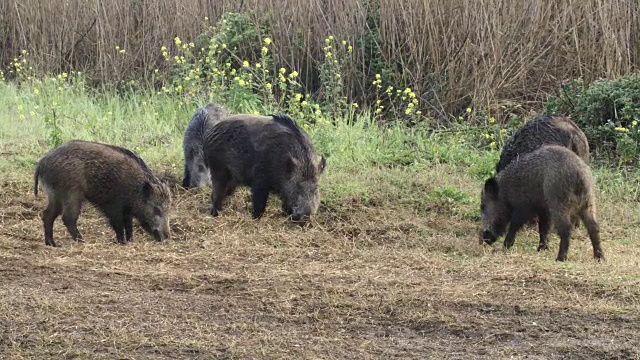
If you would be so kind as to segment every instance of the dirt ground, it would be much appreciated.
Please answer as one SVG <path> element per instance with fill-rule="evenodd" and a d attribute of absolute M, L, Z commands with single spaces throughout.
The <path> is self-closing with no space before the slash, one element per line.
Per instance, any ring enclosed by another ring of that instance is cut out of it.
<path fill-rule="evenodd" d="M 78 223 L 86 243 L 73 243 L 59 218 L 53 233 L 61 248 L 45 247 L 39 214 L 47 202 L 44 194 L 34 197 L 30 183 L 6 180 L 0 191 L 0 357 L 4 359 L 40 358 L 117 359 L 305 358 L 590 359 L 640 359 L 640 281 L 638 223 L 617 224 L 628 208 L 612 202 L 601 205 L 606 263 L 596 263 L 583 227 L 577 230 L 566 264 L 556 263 L 557 236 L 551 238 L 551 251 L 536 253 L 537 235 L 531 228 L 519 236 L 512 251 L 477 244 L 477 224 L 453 213 L 445 206 L 420 211 L 393 201 L 378 206 L 354 201 L 324 208 L 312 223 L 302 227 L 280 218 L 276 199 L 271 202 L 263 220 L 250 220 L 246 191 L 237 193 L 219 219 L 207 215 L 209 189 L 187 192 L 176 189 L 172 221 L 172 240 L 159 243 L 136 227 L 133 243 L 119 246 L 105 220 L 93 208 L 85 207 Z"/>

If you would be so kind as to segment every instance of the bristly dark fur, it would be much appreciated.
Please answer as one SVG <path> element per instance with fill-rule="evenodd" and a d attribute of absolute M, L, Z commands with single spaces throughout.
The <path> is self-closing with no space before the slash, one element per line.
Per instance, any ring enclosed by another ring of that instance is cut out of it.
<path fill-rule="evenodd" d="M 575 153 L 589 164 L 589 149 L 588 142 L 585 135 L 582 131 L 570 118 L 558 116 L 543 115 L 529 121 L 520 127 L 506 143 L 503 148 L 498 162 L 496 165 L 496 173 L 500 172 L 512 161 L 536 149 L 545 144 L 554 144 L 566 147 Z"/>
<path fill-rule="evenodd" d="M 47 207 L 42 214 L 45 232 L 45 245 L 57 246 L 53 238 L 53 222 L 62 213 L 63 222 L 74 240 L 83 238 L 77 228 L 77 221 L 83 202 L 90 202 L 107 217 L 119 243 L 131 241 L 133 233 L 132 224 L 133 218 L 137 218 L 144 229 L 160 240 L 171 237 L 168 218 L 171 201 L 171 195 L 169 187 L 155 176 L 143 160 L 130 150 L 118 146 L 81 140 L 73 140 L 52 149 L 39 159 L 34 176 L 34 191 L 37 195 L 38 181 L 45 185 L 48 201 Z"/>
<path fill-rule="evenodd" d="M 203 147 L 206 163 L 209 168 L 214 190 L 212 198 L 212 215 L 217 216 L 224 198 L 232 193 L 237 185 L 251 187 L 254 218 L 260 217 L 264 211 L 269 193 L 278 194 L 282 200 L 285 213 L 292 213 L 295 219 L 316 213 L 319 202 L 319 195 L 317 184 L 324 169 L 324 158 L 319 166 L 316 152 L 309 136 L 287 115 L 271 115 L 267 116 L 247 115 L 236 115 L 217 124 L 207 131 Z"/>
<path fill-rule="evenodd" d="M 553 224 L 561 240 L 557 260 L 566 261 L 572 228 L 577 225 L 579 218 L 586 227 L 593 246 L 594 256 L 599 259 L 603 258 L 598 224 L 596 219 L 595 184 L 590 168 L 582 158 L 565 146 L 555 144 L 542 146 L 521 156 L 507 165 L 500 173 L 486 181 L 481 197 L 481 209 L 483 225 L 483 238 L 485 242 L 492 243 L 508 229 L 504 241 L 504 247 L 512 247 L 517 233 L 522 226 L 534 218 L 538 218 L 538 230 L 540 238 L 538 251 L 548 249 L 547 237 Z"/>
<path fill-rule="evenodd" d="M 157 180 L 150 169 L 142 159 L 137 155 L 131 151 L 127 149 L 123 148 L 119 146 L 107 144 L 102 144 L 110 148 L 120 152 L 131 158 L 136 161 L 136 162 L 141 168 L 148 177 L 149 180 Z"/>
<path fill-rule="evenodd" d="M 146 176 L 147 180 L 154 183 L 158 183 L 158 179 L 154 175 L 150 169 L 142 159 L 137 155 L 131 151 L 122 147 L 114 145 L 109 144 L 99 143 L 100 144 L 117 151 L 129 157 L 135 161 L 140 167 L 143 171 Z M 37 166 L 34 175 L 34 194 L 38 195 L 38 182 L 40 170 Z M 81 140 L 71 140 L 78 142 L 89 143 L 89 142 Z"/>
<path fill-rule="evenodd" d="M 271 114 L 267 116 L 272 117 L 273 121 L 281 125 L 290 130 L 298 142 L 306 148 L 311 144 L 307 136 L 302 132 L 300 128 L 288 115 L 284 114 Z"/>

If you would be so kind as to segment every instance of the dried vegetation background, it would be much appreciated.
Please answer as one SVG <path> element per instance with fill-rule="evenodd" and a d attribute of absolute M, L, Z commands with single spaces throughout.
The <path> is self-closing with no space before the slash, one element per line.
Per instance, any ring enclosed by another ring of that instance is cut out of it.
<path fill-rule="evenodd" d="M 512 1 L 354 0 L 281 0 L 214 1 L 196 0 L 122 0 L 104 1 L 60 0 L 7 0 L 0 3 L 0 62 L 5 64 L 23 49 L 32 53 L 39 68 L 57 73 L 85 68 L 96 81 L 131 79 L 148 75 L 161 64 L 160 46 L 172 44 L 173 37 L 193 39 L 202 32 L 206 16 L 212 24 L 226 11 L 252 11 L 269 20 L 278 58 L 275 66 L 298 69 L 309 90 L 317 90 L 319 85 L 317 66 L 322 56 L 322 40 L 329 34 L 357 44 L 347 82 L 353 96 L 362 97 L 374 74 L 386 70 L 385 78 L 396 86 L 411 86 L 429 107 L 432 115 L 458 114 L 468 106 L 478 108 L 498 106 L 508 100 L 521 104 L 538 103 L 555 90 L 562 81 L 581 77 L 588 81 L 603 77 L 617 77 L 638 69 L 640 50 L 640 19 L 638 2 L 625 0 L 516 0 Z M 115 45 L 125 48 L 131 56 L 124 58 L 114 49 Z"/>

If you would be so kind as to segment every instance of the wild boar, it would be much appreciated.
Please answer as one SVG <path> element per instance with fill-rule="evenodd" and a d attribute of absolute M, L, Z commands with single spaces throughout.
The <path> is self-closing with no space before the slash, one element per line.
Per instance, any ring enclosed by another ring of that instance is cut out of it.
<path fill-rule="evenodd" d="M 203 107 L 197 109 L 188 124 L 183 137 L 184 167 L 184 177 L 182 183 L 182 187 L 186 189 L 199 187 L 204 184 L 211 185 L 210 173 L 204 161 L 202 148 L 203 146 L 203 137 L 206 129 L 214 125 L 229 115 L 228 111 L 213 102 Z"/>
<path fill-rule="evenodd" d="M 95 206 L 107 217 L 119 243 L 131 241 L 133 233 L 132 220 L 135 217 L 146 231 L 152 234 L 159 241 L 170 238 L 169 217 L 171 194 L 167 185 L 157 179 L 141 158 L 129 150 L 116 146 L 94 142 L 72 140 L 53 149 L 39 159 L 34 176 L 34 193 L 38 195 L 38 183 L 40 179 L 48 198 L 48 204 L 42 215 L 46 245 L 57 246 L 53 238 L 53 225 L 56 218 L 62 213 L 63 222 L 74 240 L 82 242 L 82 236 L 77 227 L 77 222 L 83 202 L 87 201 Z"/>
<path fill-rule="evenodd" d="M 309 136 L 287 115 L 260 116 L 256 115 L 232 115 L 207 130 L 204 143 L 205 160 L 210 169 L 213 187 L 211 215 L 218 216 L 224 198 L 232 193 L 238 185 L 250 187 L 252 194 L 252 218 L 258 218 L 264 213 L 270 191 L 277 194 L 282 201 L 282 211 L 294 220 L 306 220 L 317 211 L 320 200 L 318 184 L 326 164 L 325 157 L 317 154 Z"/>
<path fill-rule="evenodd" d="M 504 242 L 505 248 L 510 248 L 514 243 L 516 234 L 521 227 L 534 216 L 538 216 L 539 234 L 539 242 L 538 251 L 547 249 L 547 237 L 552 223 L 560 237 L 560 248 L 556 261 L 566 261 L 570 236 L 579 218 L 586 227 L 592 244 L 595 259 L 604 259 L 604 254 L 601 245 L 598 223 L 596 219 L 595 184 L 589 166 L 577 155 L 565 147 L 557 145 L 544 145 L 514 160 L 495 176 L 486 181 L 481 195 L 482 241 L 491 244 L 508 229 Z"/>
<path fill-rule="evenodd" d="M 582 130 L 568 117 L 556 116 L 540 116 L 526 123 L 519 129 L 514 134 L 505 144 L 503 148 L 498 162 L 496 166 L 496 172 L 499 172 L 515 159 L 538 148 L 544 144 L 564 146 L 571 150 L 584 160 L 588 164 L 590 163 L 589 146 L 586 136 Z"/>

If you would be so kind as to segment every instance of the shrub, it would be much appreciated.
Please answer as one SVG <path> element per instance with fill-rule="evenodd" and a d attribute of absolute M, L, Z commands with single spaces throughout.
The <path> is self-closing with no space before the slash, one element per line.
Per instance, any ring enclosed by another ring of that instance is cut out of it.
<path fill-rule="evenodd" d="M 596 81 L 588 85 L 581 80 L 576 80 L 563 84 L 559 94 L 549 99 L 545 105 L 545 111 L 550 114 L 557 114 L 570 115 L 585 132 L 589 140 L 590 146 L 594 150 L 612 155 L 618 159 L 620 163 L 637 163 L 640 150 L 638 143 L 640 136 L 638 125 L 640 118 L 640 73 L 635 73 L 617 79 Z"/>

